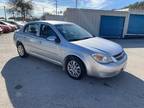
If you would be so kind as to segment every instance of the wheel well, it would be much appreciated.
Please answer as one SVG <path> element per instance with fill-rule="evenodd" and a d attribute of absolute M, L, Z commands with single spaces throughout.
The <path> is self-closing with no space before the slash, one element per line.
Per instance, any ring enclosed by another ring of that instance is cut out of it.
<path fill-rule="evenodd" d="M 87 70 L 85 64 L 80 58 L 74 55 L 69 55 L 65 58 L 64 63 L 64 68 L 65 70 L 66 62 L 66 61 L 70 59 L 71 58 L 76 58 L 80 60 L 84 67 L 87 72 Z"/>
<path fill-rule="evenodd" d="M 16 44 L 16 46 L 21 45 L 19 44 L 23 45 L 20 41 L 17 41 Z"/>

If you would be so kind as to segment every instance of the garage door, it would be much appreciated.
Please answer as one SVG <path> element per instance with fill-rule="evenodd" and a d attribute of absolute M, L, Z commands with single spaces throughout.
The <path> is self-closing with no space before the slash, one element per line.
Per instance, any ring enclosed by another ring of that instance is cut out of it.
<path fill-rule="evenodd" d="M 144 34 L 144 15 L 139 15 L 131 14 L 129 19 L 128 32 L 126 33 L 131 34 Z"/>
<path fill-rule="evenodd" d="M 100 32 L 100 34 L 101 37 L 112 38 L 122 38 L 124 25 L 125 19 L 125 17 L 117 16 L 101 16 Z"/>

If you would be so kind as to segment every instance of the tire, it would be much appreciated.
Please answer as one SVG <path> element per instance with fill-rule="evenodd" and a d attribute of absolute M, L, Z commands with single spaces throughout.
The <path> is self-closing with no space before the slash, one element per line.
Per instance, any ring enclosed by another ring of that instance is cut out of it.
<path fill-rule="evenodd" d="M 86 71 L 85 67 L 83 63 L 79 58 L 75 57 L 70 57 L 67 61 L 66 59 L 65 68 L 65 69 L 67 73 L 70 77 L 74 79 L 79 80 L 84 77 L 84 76 L 86 72 Z"/>
<path fill-rule="evenodd" d="M 24 46 L 20 43 L 20 44 L 17 45 L 17 51 L 20 57 L 24 58 L 28 56 L 28 55 L 25 50 Z"/>

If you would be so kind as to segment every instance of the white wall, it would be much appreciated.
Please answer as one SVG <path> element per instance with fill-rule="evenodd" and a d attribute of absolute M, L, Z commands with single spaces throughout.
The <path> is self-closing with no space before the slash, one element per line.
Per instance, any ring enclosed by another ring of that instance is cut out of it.
<path fill-rule="evenodd" d="M 123 16 L 125 17 L 125 21 L 123 33 L 123 37 L 127 32 L 128 22 L 129 16 L 128 12 L 120 11 L 110 11 L 100 10 L 84 9 L 76 9 L 68 8 L 64 14 L 64 20 L 67 21 L 73 22 L 81 26 L 90 32 L 90 33 L 94 35 L 99 36 L 101 17 L 102 15 L 113 16 Z"/>
<path fill-rule="evenodd" d="M 64 21 L 64 16 L 60 15 L 48 15 L 44 16 L 44 19 L 49 20 L 53 20 Z"/>

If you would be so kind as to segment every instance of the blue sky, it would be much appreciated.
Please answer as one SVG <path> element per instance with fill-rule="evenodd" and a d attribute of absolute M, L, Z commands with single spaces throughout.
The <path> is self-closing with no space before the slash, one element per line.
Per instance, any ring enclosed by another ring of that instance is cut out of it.
<path fill-rule="evenodd" d="M 78 0 L 78 7 L 81 8 L 85 8 L 100 9 L 110 10 L 111 9 L 118 9 L 138 1 L 143 1 L 141 0 Z M 34 5 L 34 8 L 33 15 L 40 16 L 41 16 L 43 12 L 43 8 L 44 8 L 44 12 L 48 12 L 53 13 L 55 12 L 55 0 L 32 0 Z M 75 7 L 75 0 L 57 0 L 58 2 L 58 10 L 64 11 L 67 7 Z M 6 4 L 8 0 L 0 0 L 0 16 L 4 16 L 3 6 L 6 5 Z"/>

